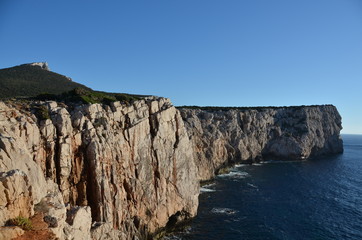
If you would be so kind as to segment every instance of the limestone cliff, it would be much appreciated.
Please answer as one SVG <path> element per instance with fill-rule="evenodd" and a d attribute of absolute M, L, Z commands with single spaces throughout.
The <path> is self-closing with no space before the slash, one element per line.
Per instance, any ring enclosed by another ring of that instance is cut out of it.
<path fill-rule="evenodd" d="M 340 136 L 341 124 L 341 118 L 336 108 L 330 104 L 320 106 L 283 107 L 241 108 L 179 108 L 190 138 L 194 148 L 194 156 L 200 180 L 206 180 L 212 178 L 219 169 L 236 161 L 259 161 L 263 159 L 305 159 L 325 154 L 340 153 L 344 150 Z"/>
<path fill-rule="evenodd" d="M 291 159 L 303 159 L 330 153 L 340 153 L 343 149 L 339 133 L 341 129 L 341 119 L 335 107 L 330 105 L 320 106 L 277 108 L 233 109 L 221 108 L 204 109 L 174 108 L 167 98 L 150 97 L 128 104 L 114 102 L 109 105 L 93 104 L 66 105 L 62 103 L 27 101 L 0 102 L 0 238 L 10 239 L 22 234 L 21 229 L 1 227 L 11 218 L 18 216 L 41 216 L 48 225 L 52 235 L 62 240 L 99 239 L 149 239 L 161 229 L 183 219 L 195 216 L 198 204 L 199 180 L 209 180 L 222 167 L 237 161 L 258 161 L 264 158 Z"/>
<path fill-rule="evenodd" d="M 164 227 L 170 222 L 194 216 L 197 210 L 199 193 L 196 168 L 193 159 L 192 148 L 179 111 L 173 107 L 167 98 L 148 98 L 126 105 L 116 102 L 106 105 L 94 104 L 69 107 L 55 102 L 32 102 L 30 106 L 20 104 L 0 102 L 0 167 L 2 174 L 0 178 L 0 226 L 4 225 L 5 221 L 18 215 L 28 216 L 38 211 L 46 216 L 55 235 L 61 239 L 89 239 L 92 234 L 92 239 L 144 239 Z M 14 211 L 17 205 L 24 210 Z M 95 222 L 90 233 L 91 222 Z"/>

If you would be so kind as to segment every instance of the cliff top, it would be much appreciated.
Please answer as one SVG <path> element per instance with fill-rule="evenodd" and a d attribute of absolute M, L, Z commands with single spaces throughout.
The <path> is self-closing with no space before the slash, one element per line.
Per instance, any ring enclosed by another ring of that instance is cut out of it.
<path fill-rule="evenodd" d="M 334 106 L 331 104 L 327 104 L 323 105 L 309 105 L 289 106 L 258 106 L 252 107 L 254 106 L 248 107 L 235 107 L 237 106 L 231 107 L 226 107 L 206 106 L 178 106 L 175 108 L 182 109 L 196 109 L 208 111 L 220 111 L 239 110 L 258 110 L 277 109 L 283 109 L 287 108 L 294 109 L 298 109 L 307 107 L 311 107 L 330 106 Z"/>

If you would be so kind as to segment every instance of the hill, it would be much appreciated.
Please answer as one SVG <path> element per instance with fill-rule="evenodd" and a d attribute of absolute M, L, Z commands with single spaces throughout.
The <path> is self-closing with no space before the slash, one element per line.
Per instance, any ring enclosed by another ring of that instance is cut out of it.
<path fill-rule="evenodd" d="M 0 99 L 19 98 L 29 98 L 41 100 L 53 100 L 65 102 L 98 103 L 107 103 L 115 101 L 130 102 L 146 96 L 140 95 L 135 95 L 120 93 L 110 93 L 98 91 L 95 91 L 81 84 L 72 81 L 69 77 L 50 71 L 47 64 L 41 62 L 39 63 L 34 63 L 26 64 L 4 69 L 0 69 Z"/>
<path fill-rule="evenodd" d="M 40 94 L 46 93 L 51 94 L 60 94 L 64 92 L 70 91 L 76 88 L 81 88 L 89 90 L 91 89 L 79 83 L 74 82 L 69 78 L 65 76 L 48 70 L 47 65 L 42 66 L 38 63 L 34 64 L 25 64 L 9 68 L 4 69 L 0 69 L 0 99 L 3 99 L 17 97 L 34 97 Z"/>

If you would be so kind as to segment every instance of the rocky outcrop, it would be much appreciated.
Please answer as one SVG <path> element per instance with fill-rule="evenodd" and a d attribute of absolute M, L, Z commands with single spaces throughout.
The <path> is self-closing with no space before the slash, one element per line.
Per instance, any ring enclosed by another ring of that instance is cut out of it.
<path fill-rule="evenodd" d="M 341 118 L 336 108 L 330 104 L 321 106 L 282 107 L 258 108 L 179 108 L 193 146 L 194 157 L 200 180 L 206 180 L 212 178 L 219 169 L 234 162 L 245 161 L 260 161 L 264 159 L 305 159 L 326 154 L 340 153 L 344 150 L 340 136 L 341 124 Z"/>
<path fill-rule="evenodd" d="M 35 63 L 24 64 L 26 65 L 35 66 L 39 67 L 44 70 L 50 71 L 50 69 L 47 62 L 33 62 Z"/>
<path fill-rule="evenodd" d="M 129 105 L 114 102 L 110 106 L 97 104 L 89 105 L 67 106 L 53 102 L 34 102 L 22 104 L 0 102 L 0 172 L 8 172 L 17 169 L 22 172 L 22 188 L 30 187 L 30 208 L 35 206 L 35 211 L 41 212 L 55 235 L 60 239 L 88 239 L 89 224 L 93 221 L 92 238 L 101 240 L 104 233 L 111 238 L 117 236 L 123 239 L 146 239 L 176 219 L 181 219 L 195 216 L 198 204 L 199 185 L 190 142 L 180 114 L 171 104 L 169 100 L 164 98 L 148 98 Z M 11 214 L 4 214 L 3 219 L 12 218 Z"/>

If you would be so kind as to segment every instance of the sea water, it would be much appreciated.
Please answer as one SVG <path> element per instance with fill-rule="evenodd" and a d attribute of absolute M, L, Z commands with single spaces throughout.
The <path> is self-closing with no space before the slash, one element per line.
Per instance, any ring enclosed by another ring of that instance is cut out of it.
<path fill-rule="evenodd" d="M 329 239 L 362 239 L 362 135 L 342 135 L 344 143 L 344 154 L 331 156 L 305 161 L 277 161 L 254 165 L 238 165 L 227 174 L 220 175 L 212 183 L 201 188 L 200 203 L 197 216 L 182 231 L 169 235 L 165 239 L 204 240 L 279 239 L 316 239 L 320 240 Z"/>

